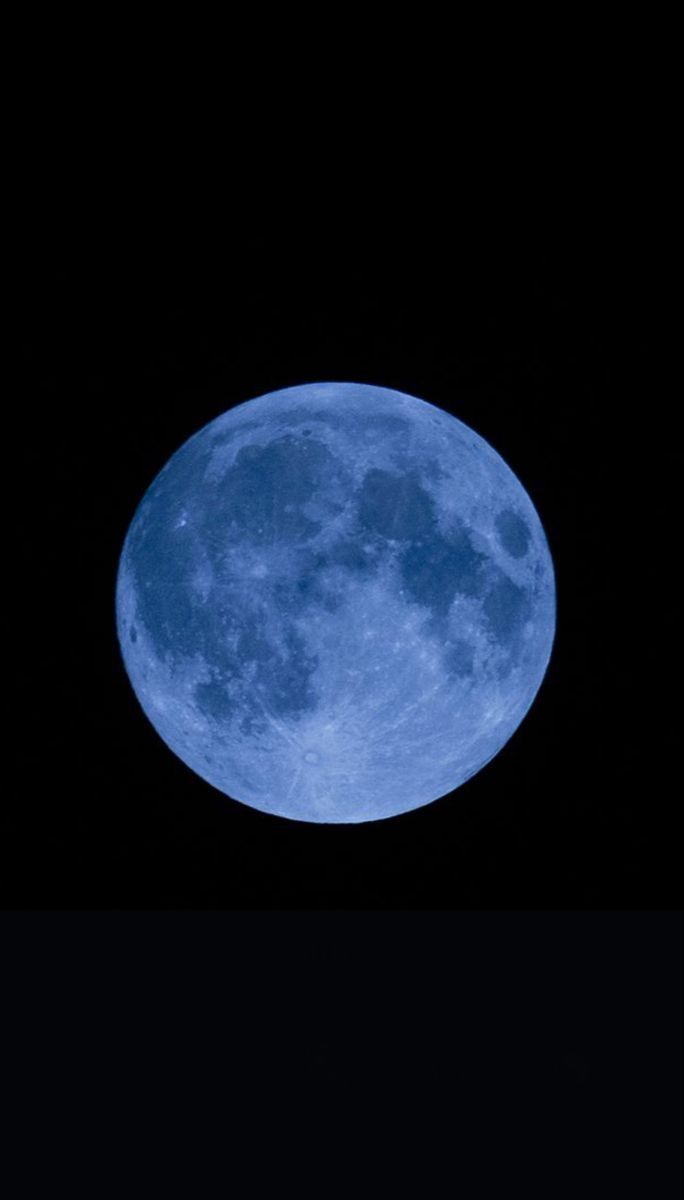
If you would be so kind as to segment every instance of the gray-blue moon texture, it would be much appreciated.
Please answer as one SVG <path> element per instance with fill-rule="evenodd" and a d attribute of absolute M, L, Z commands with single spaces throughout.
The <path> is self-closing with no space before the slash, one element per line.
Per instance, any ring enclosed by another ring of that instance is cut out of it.
<path fill-rule="evenodd" d="M 233 799 L 279 817 L 317 823 L 354 823 L 387 818 L 428 804 L 461 786 L 499 752 L 529 711 L 549 663 L 555 628 L 555 584 L 551 555 L 537 511 L 515 475 L 486 441 L 452 415 L 411 395 L 361 383 L 316 383 L 272 392 L 232 408 L 195 433 L 167 462 L 142 499 L 125 537 L 116 584 L 117 631 L 127 673 L 143 710 L 169 748 L 200 777 Z"/>

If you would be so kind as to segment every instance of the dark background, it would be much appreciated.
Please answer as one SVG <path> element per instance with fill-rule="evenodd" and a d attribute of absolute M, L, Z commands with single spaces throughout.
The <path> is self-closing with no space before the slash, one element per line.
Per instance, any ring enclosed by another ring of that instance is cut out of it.
<path fill-rule="evenodd" d="M 5 1061 L 16 1059 L 17 1069 L 2 1085 L 11 1092 L 5 1140 L 15 1148 L 14 1130 L 27 1126 L 33 1151 L 22 1158 L 22 1179 L 32 1179 L 39 1161 L 80 1178 L 94 1168 L 117 1180 L 163 1168 L 201 1178 L 215 1157 L 219 1178 L 231 1181 L 247 1166 L 251 1181 L 294 1178 L 320 1194 L 320 1183 L 332 1179 L 369 1195 L 396 1177 L 414 1194 L 498 1195 L 501 1183 L 523 1181 L 526 1196 L 678 1198 L 681 1182 L 681 920 L 664 913 L 496 913 L 284 912 L 280 913 L 20 913 L 0 920 L 4 984 Z"/>
<path fill-rule="evenodd" d="M 89 1179 L 86 1153 L 130 1191 L 131 1158 L 179 1171 L 188 1153 L 191 1194 L 212 1151 L 231 1190 L 245 1146 L 252 1181 L 270 1164 L 283 1182 L 312 1180 L 316 1196 L 351 1174 L 348 1191 L 384 1193 L 392 1167 L 413 1194 L 676 1197 L 681 1192 L 681 918 L 658 910 L 678 905 L 674 713 L 667 686 L 679 601 L 656 539 L 673 506 L 659 483 L 677 472 L 670 416 L 677 389 L 662 389 L 649 321 L 660 288 L 649 273 L 662 201 L 654 169 L 661 115 L 647 110 L 642 21 L 633 53 L 616 46 L 614 29 L 597 59 L 607 110 L 587 104 L 596 162 L 576 113 L 586 85 L 581 53 L 564 83 L 569 130 L 550 105 L 548 129 L 533 139 L 534 178 L 522 160 L 520 141 L 531 120 L 513 113 L 504 163 L 495 136 L 526 79 L 525 63 L 506 45 L 517 79 L 496 96 L 491 67 L 457 98 L 450 92 L 471 45 L 444 69 L 446 127 L 424 151 L 455 183 L 432 180 L 406 141 L 410 126 L 422 148 L 434 115 L 395 112 L 405 81 L 381 83 L 370 170 L 348 165 L 347 141 L 326 128 L 298 172 L 275 163 L 250 110 L 265 69 L 230 104 L 222 94 L 233 64 L 206 71 L 220 96 L 201 100 L 223 126 L 200 154 L 228 175 L 209 218 L 210 185 L 177 146 L 183 125 L 193 146 L 206 116 L 186 117 L 185 54 L 165 57 L 156 37 L 147 62 L 167 61 L 173 86 L 154 89 L 154 110 L 139 134 L 138 162 L 121 111 L 129 73 L 117 62 L 111 127 L 58 53 L 60 86 L 38 100 L 37 128 L 54 149 L 54 170 L 20 120 L 32 77 L 18 89 L 11 116 L 26 147 L 29 205 L 8 234 L 22 261 L 11 312 L 19 320 L 19 385 L 4 409 L 21 431 L 5 443 L 6 473 L 16 479 L 3 531 L 20 530 L 6 585 L 19 610 L 6 626 L 6 657 L 20 663 L 8 695 L 12 728 L 2 806 L 0 906 L 40 910 L 1 917 L 4 1047 L 16 1055 L 17 1072 L 3 1071 L 12 1123 L 30 1144 L 19 1165 L 27 1182 L 36 1163 Z M 206 420 L 265 390 L 321 379 L 351 379 L 399 388 L 456 412 L 502 454 L 531 494 L 549 538 L 558 582 L 558 633 L 550 669 L 531 712 L 503 752 L 453 796 L 391 821 L 351 828 L 298 825 L 249 810 L 213 791 L 172 756 L 139 710 L 117 653 L 113 588 L 122 539 L 142 493 L 172 452 Z M 268 126 L 297 74 L 307 116 L 328 87 L 346 104 L 360 72 L 293 72 L 285 54 L 286 79 L 266 114 Z M 235 196 L 253 172 L 233 159 L 238 126 L 266 161 L 262 202 L 238 212 Z M 154 158 L 166 130 L 172 164 L 154 202 L 138 165 Z M 93 130 L 76 143 L 77 170 L 65 161 L 65 144 L 92 110 Z M 482 143 L 485 177 L 462 156 L 466 132 Z M 401 151 L 389 169 L 376 159 L 392 124 Z M 530 80 L 532 116 L 547 108 L 547 87 Z M 540 51 L 552 77 L 566 34 Z M 72 83 L 75 113 L 64 117 L 55 101 Z M 493 126 L 483 134 L 474 115 L 491 99 Z M 288 156 L 300 120 L 276 130 Z M 322 180 L 319 150 L 329 145 L 334 172 Z M 619 59 L 629 80 L 616 86 L 608 66 Z M 85 56 L 99 76 L 99 48 L 88 39 Z M 532 58 L 540 58 L 537 27 L 528 34 Z M 550 148 L 557 147 L 560 167 L 550 179 Z M 663 76 L 661 32 L 652 58 Z M 595 162 L 616 178 L 609 193 Z"/>
<path fill-rule="evenodd" d="M 5 809 L 7 862 L 1 885 L 5 905 L 22 907 L 119 908 L 652 908 L 676 906 L 673 803 L 666 781 L 642 770 L 652 703 L 636 675 L 654 649 L 652 623 L 642 614 L 635 619 L 634 590 L 649 568 L 636 500 L 672 452 L 662 438 L 656 465 L 632 419 L 649 354 L 641 259 L 608 224 L 572 230 L 566 224 L 533 239 L 440 221 L 392 220 L 356 210 L 355 222 L 325 211 L 296 222 L 259 213 L 234 222 L 232 232 L 206 239 L 146 220 L 86 225 L 27 254 L 18 301 L 24 434 L 11 448 L 25 486 L 18 568 L 29 610 L 37 600 L 29 664 L 21 671 L 16 699 L 20 769 Z M 494 446 L 523 482 L 541 516 L 554 558 L 558 595 L 557 635 L 550 667 L 534 706 L 513 738 L 486 768 L 450 797 L 389 821 L 347 827 L 300 824 L 262 814 L 214 792 L 167 749 L 139 708 L 119 657 L 114 620 L 114 578 L 126 528 L 145 489 L 171 454 L 197 429 L 231 406 L 270 390 L 314 380 L 364 381 L 409 392 L 455 413 Z M 635 483 L 633 463 L 637 445 L 642 464 Z"/>

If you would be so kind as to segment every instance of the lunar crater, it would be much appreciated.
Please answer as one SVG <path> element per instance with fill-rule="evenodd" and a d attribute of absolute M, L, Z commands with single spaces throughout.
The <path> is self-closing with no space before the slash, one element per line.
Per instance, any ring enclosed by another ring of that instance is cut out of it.
<path fill-rule="evenodd" d="M 526 555 L 530 542 L 530 532 L 523 518 L 511 510 L 505 510 L 498 514 L 495 520 L 496 529 L 502 546 L 510 556 L 516 559 L 522 558 Z"/>

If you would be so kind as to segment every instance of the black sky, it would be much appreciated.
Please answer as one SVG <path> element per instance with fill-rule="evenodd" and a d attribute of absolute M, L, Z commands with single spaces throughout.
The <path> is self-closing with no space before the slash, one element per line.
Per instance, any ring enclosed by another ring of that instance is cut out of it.
<path fill-rule="evenodd" d="M 35 667 L 21 673 L 18 702 L 23 763 L 8 806 L 10 854 L 2 885 L 9 903 L 21 906 L 207 908 L 659 907 L 674 901 L 673 812 L 667 789 L 652 778 L 647 792 L 637 778 L 638 743 L 631 735 L 636 671 L 652 650 L 631 616 L 636 560 L 644 564 L 630 461 L 631 409 L 642 383 L 646 338 L 634 311 L 641 291 L 634 262 L 617 238 L 567 236 L 498 242 L 442 224 L 380 223 L 357 213 L 355 224 L 253 219 L 212 241 L 177 239 L 134 221 L 111 234 L 89 225 L 59 246 L 53 238 L 28 255 L 19 297 L 22 409 L 31 431 L 13 447 L 29 491 L 18 576 L 36 577 Z M 227 408 L 266 391 L 305 382 L 337 379 L 369 382 L 406 391 L 452 411 L 493 445 L 519 476 L 540 513 L 555 561 L 559 622 L 552 661 L 537 701 L 514 737 L 488 767 L 452 796 L 388 822 L 330 828 L 292 823 L 232 803 L 195 776 L 165 747 L 137 705 L 118 654 L 112 612 L 117 557 L 136 504 L 158 470 L 190 434 Z"/>
<path fill-rule="evenodd" d="M 129 97 L 128 47 L 139 48 L 138 28 L 121 21 L 125 44 L 101 107 L 49 37 L 58 80 L 38 87 L 34 29 L 26 41 L 32 63 L 13 92 L 9 114 L 26 162 L 11 180 L 27 201 L 5 235 L 21 266 L 10 296 L 20 376 L 5 402 L 7 590 L 18 605 L 4 632 L 12 665 L 0 850 L 0 934 L 7 1148 L 17 1128 L 29 1138 L 21 1178 L 38 1162 L 71 1179 L 91 1148 L 98 1161 L 89 1196 L 120 1170 L 125 1191 L 145 1154 L 154 1173 L 190 1153 L 190 1193 L 202 1191 L 201 1166 L 215 1148 L 226 1187 L 235 1192 L 239 1150 L 257 1144 L 247 1163 L 254 1182 L 265 1162 L 277 1172 L 277 1194 L 309 1173 L 319 1196 L 347 1173 L 349 1194 L 386 1193 L 392 1167 L 410 1195 L 466 1194 L 462 1164 L 470 1158 L 482 1195 L 675 1197 L 681 1194 L 681 920 L 679 888 L 677 674 L 671 662 L 681 620 L 674 537 L 667 543 L 682 473 L 674 427 L 680 384 L 664 386 L 659 372 L 673 252 L 658 242 L 666 187 L 658 181 L 662 113 L 646 65 L 641 16 L 634 47 L 621 46 L 622 29 L 598 46 L 593 25 L 577 22 L 581 48 L 560 84 L 567 121 L 504 35 L 503 53 L 516 77 L 497 91 L 497 64 L 461 80 L 472 43 L 444 38 L 448 62 L 434 70 L 445 90 L 418 112 L 413 44 L 404 58 L 383 42 L 369 66 L 350 58 L 335 70 L 319 51 L 297 70 L 278 44 L 283 76 L 270 96 L 259 35 L 247 85 L 227 94 L 241 39 L 216 37 L 221 64 L 208 64 L 205 28 L 196 55 L 210 89 L 189 112 L 188 51 L 166 53 L 159 24 L 141 65 L 151 110 Z M 552 662 L 533 708 L 501 754 L 454 795 L 391 821 L 352 827 L 300 825 L 253 811 L 215 792 L 169 752 L 139 708 L 118 655 L 113 586 L 122 542 L 140 496 L 170 455 L 196 430 L 231 405 L 287 385 L 338 378 L 397 388 L 453 411 L 501 453 L 530 493 L 548 536 L 558 583 L 558 627 Z M 367 125 L 369 163 L 357 162 L 347 109 L 363 75 L 379 84 L 377 113 Z M 522 35 L 553 79 L 568 29 L 554 37 L 536 23 Z M 100 43 L 81 24 L 71 40 L 94 77 L 101 75 Z M 605 110 L 586 97 L 586 47 L 594 53 Z M 330 94 L 340 101 L 339 125 L 323 107 L 320 133 L 313 117 Z M 296 133 L 311 128 L 311 142 L 295 162 Z M 651 58 L 664 79 L 661 24 Z M 388 61 L 402 78 L 382 80 L 375 58 Z M 513 100 L 529 87 L 530 114 L 517 114 Z M 151 65 L 163 62 L 172 78 L 158 87 Z M 482 168 L 463 151 L 469 135 L 479 147 Z M 301 88 L 301 114 L 280 103 Z M 522 142 L 543 116 L 526 161 Z M 492 104 L 489 129 L 475 114 Z M 381 159 L 392 135 L 397 157 Z M 487 1188 L 495 1167 L 506 1183 Z"/>

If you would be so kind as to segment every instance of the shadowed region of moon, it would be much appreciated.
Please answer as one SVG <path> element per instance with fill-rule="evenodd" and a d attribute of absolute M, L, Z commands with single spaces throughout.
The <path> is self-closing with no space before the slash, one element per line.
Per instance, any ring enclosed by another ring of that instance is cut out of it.
<path fill-rule="evenodd" d="M 412 396 L 366 385 L 333 382 L 285 389 L 235 407 L 199 431 L 174 454 L 144 495 L 126 535 L 117 580 L 117 625 L 124 664 L 142 708 L 168 746 L 196 773 L 230 797 L 268 813 L 311 822 L 361 822 L 384 818 L 424 805 L 455 789 L 482 768 L 510 738 L 532 704 L 549 662 L 555 626 L 555 577 L 546 539 L 534 506 L 513 472 L 484 440 L 454 417 Z"/>

